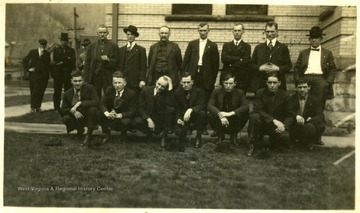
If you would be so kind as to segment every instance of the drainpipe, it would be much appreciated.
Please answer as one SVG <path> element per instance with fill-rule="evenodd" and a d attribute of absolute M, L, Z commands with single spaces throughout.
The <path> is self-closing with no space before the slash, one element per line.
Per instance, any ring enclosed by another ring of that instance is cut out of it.
<path fill-rule="evenodd" d="M 116 45 L 118 42 L 118 13 L 119 5 L 118 3 L 114 3 L 113 5 L 112 3 L 112 43 L 113 41 Z"/>

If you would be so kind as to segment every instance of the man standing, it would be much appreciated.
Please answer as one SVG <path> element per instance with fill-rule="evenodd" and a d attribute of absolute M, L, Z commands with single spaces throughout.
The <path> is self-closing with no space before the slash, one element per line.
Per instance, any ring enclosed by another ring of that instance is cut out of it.
<path fill-rule="evenodd" d="M 218 143 L 221 143 L 224 137 L 224 134 L 227 133 L 231 135 L 231 142 L 237 145 L 237 133 L 241 131 L 245 125 L 248 120 L 249 116 L 249 107 L 244 93 L 242 90 L 235 88 L 236 84 L 235 77 L 232 73 L 226 73 L 223 78 L 223 87 L 215 89 L 212 93 L 210 100 L 208 104 L 208 109 L 210 113 L 209 118 L 209 122 L 214 130 L 218 135 Z"/>
<path fill-rule="evenodd" d="M 205 108 L 206 104 L 205 102 L 205 98 L 201 89 L 193 87 L 194 81 L 189 73 L 183 73 L 180 83 L 181 86 L 175 91 L 174 96 L 175 105 L 176 123 L 174 127 L 174 132 L 179 138 L 181 144 L 185 141 L 187 132 L 190 128 L 190 124 L 194 124 L 196 131 L 196 140 L 195 147 L 198 148 L 202 145 L 201 135 L 206 125 L 206 115 Z"/>
<path fill-rule="evenodd" d="M 41 106 L 43 98 L 48 82 L 49 77 L 50 61 L 50 53 L 45 50 L 47 43 L 46 39 L 39 39 L 38 44 L 38 48 L 30 50 L 26 57 L 23 60 L 23 66 L 25 70 L 29 72 L 30 94 L 30 102 L 31 112 L 41 112 Z"/>
<path fill-rule="evenodd" d="M 102 142 L 103 144 L 109 142 L 111 139 L 111 134 L 110 130 L 117 130 L 122 132 L 120 138 L 123 143 L 127 143 L 127 131 L 131 129 L 132 123 L 132 119 L 135 114 L 136 108 L 136 98 L 134 92 L 125 87 L 127 83 L 126 79 L 121 72 L 117 71 L 113 75 L 113 86 L 108 87 L 101 100 L 100 105 L 100 114 L 99 112 L 100 123 L 102 127 L 102 130 L 105 135 L 105 137 Z"/>
<path fill-rule="evenodd" d="M 210 30 L 208 23 L 200 23 L 198 29 L 198 31 L 201 39 L 197 39 L 190 42 L 189 43 L 185 52 L 184 60 L 183 65 L 183 72 L 187 72 L 191 74 L 194 80 L 194 86 L 204 90 L 205 100 L 207 102 L 214 87 L 214 86 L 219 68 L 219 54 L 217 44 L 213 42 L 208 39 L 208 34 Z"/>
<path fill-rule="evenodd" d="M 146 49 L 143 47 L 135 43 L 135 39 L 139 36 L 138 30 L 134 25 L 130 25 L 122 31 L 126 32 L 125 33 L 127 38 L 127 44 L 119 49 L 119 57 L 118 66 L 120 70 L 124 75 L 128 82 L 127 87 L 135 92 L 137 98 L 139 95 L 141 87 L 142 89 L 145 85 L 146 71 Z"/>
<path fill-rule="evenodd" d="M 286 84 L 285 73 L 289 72 L 292 66 L 289 53 L 288 47 L 284 44 L 280 43 L 277 39 L 278 35 L 278 25 L 275 21 L 271 21 L 267 23 L 266 22 L 264 34 L 266 35 L 266 43 L 261 43 L 255 47 L 250 63 L 250 68 L 253 73 L 253 77 L 251 83 L 251 91 L 256 92 L 260 88 L 266 87 L 266 83 L 267 79 L 266 74 L 270 72 L 279 72 L 279 80 L 281 83 L 280 89 L 286 90 Z"/>
<path fill-rule="evenodd" d="M 323 34 L 321 29 L 317 25 L 310 30 L 309 39 L 311 47 L 301 51 L 294 67 L 294 77 L 295 81 L 300 78 L 304 78 L 308 81 L 310 88 L 311 86 L 310 94 L 314 96 L 320 100 L 322 111 L 325 107 L 326 98 L 327 94 L 331 94 L 331 98 L 333 98 L 333 91 L 332 84 L 334 81 L 336 68 L 333 55 L 331 51 L 322 47 L 321 48 L 321 43 Z"/>
<path fill-rule="evenodd" d="M 308 93 L 311 89 L 306 79 L 300 78 L 296 82 L 296 87 L 297 93 L 292 96 L 290 100 L 291 110 L 293 121 L 294 122 L 290 128 L 290 134 L 293 139 L 299 139 L 301 145 L 308 149 L 313 149 L 310 145 L 312 143 L 318 143 L 320 136 L 324 132 L 325 128 L 325 121 L 324 116 L 319 99 Z"/>
<path fill-rule="evenodd" d="M 133 122 L 134 127 L 144 133 L 149 137 L 153 134 L 151 133 L 159 134 L 163 131 L 161 142 L 161 147 L 165 147 L 167 135 L 171 127 L 171 123 L 173 120 L 173 116 L 174 110 L 172 106 L 172 101 L 170 91 L 172 90 L 172 86 L 171 79 L 167 76 L 161 76 L 156 82 L 155 86 L 147 86 L 143 88 L 140 94 L 138 102 L 138 111 L 139 117 L 136 117 Z"/>
<path fill-rule="evenodd" d="M 74 70 L 71 74 L 71 82 L 73 87 L 65 92 L 63 96 L 63 101 L 61 106 L 60 113 L 63 118 L 63 122 L 66 126 L 68 133 L 76 129 L 79 137 L 84 133 L 84 126 L 87 126 L 87 134 L 82 144 L 84 146 L 91 146 L 92 133 L 95 128 L 97 124 L 97 108 L 99 101 L 98 96 L 94 87 L 88 84 L 84 84 L 83 79 L 82 73 L 78 70 Z"/>
<path fill-rule="evenodd" d="M 104 25 L 99 25 L 97 32 L 99 40 L 90 44 L 87 50 L 85 62 L 84 67 L 84 81 L 94 86 L 96 90 L 99 97 L 101 97 L 103 91 L 105 91 L 108 86 L 111 86 L 112 82 L 112 76 L 115 71 L 117 63 L 118 46 L 107 39 L 107 35 L 109 34 L 107 27 Z"/>
<path fill-rule="evenodd" d="M 81 47 L 82 45 L 84 49 L 83 51 L 79 56 L 80 63 L 77 66 L 79 70 L 83 70 L 84 68 L 84 66 L 86 58 L 86 52 L 89 45 L 90 44 L 91 44 L 90 40 L 86 38 L 85 38 L 81 44 Z"/>
<path fill-rule="evenodd" d="M 55 110 L 60 110 L 60 106 L 62 89 L 63 87 L 65 92 L 71 88 L 71 73 L 76 67 L 75 62 L 76 64 L 75 50 L 68 46 L 68 33 L 61 33 L 60 41 L 62 45 L 54 49 L 53 58 L 55 65 L 54 69 L 52 73 L 52 76 L 54 80 L 54 90 L 53 101 Z"/>
<path fill-rule="evenodd" d="M 236 23 L 233 28 L 232 32 L 234 36 L 234 40 L 230 42 L 224 43 L 222 50 L 221 57 L 223 64 L 223 72 L 221 76 L 225 73 L 229 73 L 234 74 L 236 83 L 236 87 L 241 89 L 246 93 L 250 85 L 250 80 L 251 80 L 248 66 L 250 59 L 251 49 L 251 45 L 243 41 L 242 36 L 245 30 L 243 24 L 239 23 Z M 219 82 L 222 82 L 222 77 L 221 77 Z"/>
<path fill-rule="evenodd" d="M 254 106 L 253 110 L 250 114 L 249 125 L 249 147 L 248 156 L 252 156 L 254 151 L 254 145 L 262 144 L 263 135 L 265 134 L 269 135 L 270 147 L 273 147 L 281 145 L 289 146 L 289 129 L 291 122 L 291 114 L 289 101 L 289 97 L 284 90 L 280 89 L 281 82 L 278 76 L 278 72 L 267 73 L 267 87 L 258 90 L 255 95 Z"/>
<path fill-rule="evenodd" d="M 160 41 L 156 43 L 151 46 L 148 59 L 149 69 L 147 80 L 147 85 L 154 85 L 158 78 L 164 75 L 169 76 L 172 80 L 173 85 L 176 90 L 179 84 L 179 76 L 181 69 L 182 62 L 182 58 L 181 51 L 179 47 L 176 43 L 169 41 L 169 39 L 171 32 L 169 26 L 162 26 L 159 30 Z"/>

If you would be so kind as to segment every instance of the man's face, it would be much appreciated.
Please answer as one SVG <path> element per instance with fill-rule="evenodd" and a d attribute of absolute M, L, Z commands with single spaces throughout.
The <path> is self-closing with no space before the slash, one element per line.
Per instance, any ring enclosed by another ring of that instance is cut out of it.
<path fill-rule="evenodd" d="M 242 37 L 242 33 L 243 35 L 244 31 L 242 27 L 242 25 L 237 25 L 239 26 L 234 26 L 233 28 L 233 32 L 232 30 L 234 37 L 235 40 L 240 40 Z"/>
<path fill-rule="evenodd" d="M 39 49 L 44 50 L 45 50 L 46 46 L 46 44 L 41 44 L 39 43 L 38 45 Z"/>
<path fill-rule="evenodd" d="M 67 40 L 60 40 L 62 46 L 67 46 L 68 42 Z"/>
<path fill-rule="evenodd" d="M 136 36 L 129 31 L 126 33 L 127 41 L 131 43 L 135 41 Z"/>
<path fill-rule="evenodd" d="M 202 27 L 199 26 L 198 33 L 199 31 L 200 38 L 204 40 L 205 39 L 206 39 L 210 30 L 209 31 L 209 27 L 210 26 L 206 25 Z"/>
<path fill-rule="evenodd" d="M 306 83 L 301 84 L 297 85 L 296 90 L 297 88 L 297 92 L 300 97 L 305 97 L 308 93 L 310 89 L 310 86 Z"/>
<path fill-rule="evenodd" d="M 185 91 L 190 91 L 192 88 L 194 82 L 191 78 L 191 76 L 187 76 L 189 77 L 184 77 L 182 78 L 180 83 Z"/>
<path fill-rule="evenodd" d="M 223 82 L 223 86 L 226 91 L 227 92 L 231 92 L 234 88 L 236 86 L 235 79 L 233 78 L 229 78 L 229 79 Z"/>
<path fill-rule="evenodd" d="M 275 26 L 271 26 L 270 28 L 270 26 L 266 26 L 265 30 L 266 38 L 270 40 L 271 40 L 277 37 L 277 33 L 278 33 L 276 29 L 275 30 Z"/>
<path fill-rule="evenodd" d="M 170 30 L 168 28 L 164 27 L 162 27 L 161 29 L 160 27 L 159 33 L 160 41 L 165 42 L 167 42 L 169 40 L 170 34 Z"/>
<path fill-rule="evenodd" d="M 309 38 L 310 43 L 312 47 L 316 48 L 320 46 L 322 40 L 321 36 L 320 38 Z"/>
<path fill-rule="evenodd" d="M 108 28 L 98 28 L 97 32 L 98 36 L 98 37 L 100 40 L 104 40 L 107 39 L 107 36 L 109 33 L 107 29 Z"/>
<path fill-rule="evenodd" d="M 269 91 L 272 92 L 277 92 L 278 89 L 281 84 L 281 83 L 277 77 L 269 77 L 267 81 L 267 86 Z"/>
<path fill-rule="evenodd" d="M 77 76 L 79 77 L 73 77 L 71 78 L 71 82 L 74 88 L 78 90 L 82 87 L 83 83 L 83 77 L 81 76 Z"/>
<path fill-rule="evenodd" d="M 124 78 L 121 78 L 113 77 L 113 86 L 117 92 L 118 90 L 119 92 L 123 90 L 127 83 Z"/>
<path fill-rule="evenodd" d="M 166 89 L 167 89 L 168 84 L 161 76 L 157 81 L 155 86 L 157 91 L 158 92 L 160 93 Z"/>

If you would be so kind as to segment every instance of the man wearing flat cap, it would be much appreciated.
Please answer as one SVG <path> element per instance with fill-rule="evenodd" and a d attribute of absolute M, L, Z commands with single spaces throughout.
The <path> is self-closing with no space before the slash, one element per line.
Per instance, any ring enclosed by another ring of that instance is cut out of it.
<path fill-rule="evenodd" d="M 84 68 L 85 61 L 86 57 L 86 52 L 89 45 L 90 43 L 91 45 L 91 41 L 87 38 L 85 38 L 81 44 L 81 47 L 82 45 L 84 49 L 84 53 L 83 51 L 79 56 L 80 62 L 77 66 L 79 70 L 83 70 Z"/>
<path fill-rule="evenodd" d="M 38 42 L 38 48 L 30 50 L 26 57 L 23 60 L 23 65 L 25 70 L 29 72 L 30 91 L 30 95 L 31 99 L 30 102 L 31 112 L 41 112 L 41 105 L 46 87 L 47 87 L 49 77 L 50 53 L 44 49 L 46 48 L 47 42 L 45 39 L 40 39 Z"/>
<path fill-rule="evenodd" d="M 107 36 L 109 32 L 106 26 L 102 24 L 98 26 L 97 33 L 98 37 L 98 41 L 91 43 L 87 49 L 84 67 L 84 81 L 94 86 L 100 99 L 102 95 L 102 91 L 106 92 L 106 88 L 112 85 L 112 76 L 115 71 L 117 63 L 118 55 L 118 45 L 108 40 Z"/>
<path fill-rule="evenodd" d="M 309 94 L 316 97 L 320 100 L 322 110 L 324 110 L 325 106 L 326 99 L 334 97 L 332 85 L 334 81 L 336 68 L 333 55 L 331 51 L 322 47 L 321 42 L 324 35 L 320 27 L 316 26 L 311 28 L 310 33 L 306 36 L 309 36 L 310 47 L 300 52 L 296 63 L 294 69 L 294 78 L 296 82 L 300 78 L 306 79 L 308 83 L 311 88 Z M 320 137 L 317 143 L 321 145 L 325 144 L 321 141 Z"/>
<path fill-rule="evenodd" d="M 76 65 L 75 50 L 67 45 L 70 38 L 68 37 L 68 33 L 61 33 L 60 39 L 61 45 L 55 49 L 54 48 L 53 58 L 55 65 L 54 71 L 52 72 L 52 76 L 54 80 L 54 93 L 53 97 L 54 109 L 58 111 L 60 107 L 62 88 L 66 91 L 72 87 L 71 80 L 71 73 L 76 67 L 75 63 Z"/>
<path fill-rule="evenodd" d="M 145 86 L 146 70 L 146 49 L 135 42 L 135 40 L 139 35 L 137 27 L 132 25 L 130 25 L 123 30 L 126 35 L 127 40 L 127 44 L 119 48 L 119 56 L 118 65 L 119 69 L 124 75 L 127 80 L 127 87 L 135 92 L 137 98 L 140 93 L 140 89 Z"/>

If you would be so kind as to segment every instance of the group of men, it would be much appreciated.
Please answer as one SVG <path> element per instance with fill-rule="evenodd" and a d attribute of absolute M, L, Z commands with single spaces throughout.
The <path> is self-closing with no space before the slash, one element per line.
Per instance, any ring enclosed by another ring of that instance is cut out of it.
<path fill-rule="evenodd" d="M 291 146 L 291 141 L 298 140 L 307 148 L 311 148 L 310 143 L 321 143 L 321 135 L 325 128 L 323 112 L 328 91 L 331 91 L 336 69 L 331 51 L 321 47 L 322 31 L 317 25 L 310 30 L 309 39 L 311 47 L 301 52 L 293 70 L 297 93 L 291 97 L 286 93 L 285 74 L 292 68 L 288 47 L 278 41 L 278 25 L 273 21 L 266 23 L 264 31 L 266 41 L 256 46 L 251 57 L 251 46 L 241 38 L 245 30 L 243 24 L 235 24 L 232 31 L 234 36 L 233 40 L 223 45 L 221 59 L 224 65 L 220 78 L 220 87 L 214 89 L 219 68 L 219 53 L 217 44 L 207 39 L 210 28 L 207 23 L 201 23 L 198 27 L 199 39 L 189 42 L 182 61 L 181 49 L 176 43 L 169 41 L 171 32 L 169 27 L 165 26 L 160 27 L 159 32 L 160 41 L 152 45 L 147 60 L 145 48 L 134 42 L 139 35 L 138 29 L 133 24 L 124 29 L 128 43 L 122 47 L 107 40 L 108 30 L 105 25 L 99 25 L 97 32 L 99 39 L 87 46 L 82 72 L 75 69 L 75 65 L 62 73 L 65 79 L 54 85 L 65 84 L 71 80 L 74 88 L 66 90 L 60 112 L 69 132 L 77 128 L 79 136 L 84 133 L 84 126 L 89 127 L 83 145 L 92 145 L 91 134 L 97 123 L 101 124 L 104 135 L 103 144 L 111 140 L 110 130 L 121 130 L 121 141 L 127 141 L 127 130 L 137 129 L 145 133 L 148 138 L 153 134 L 161 134 L 161 146 L 165 148 L 168 131 L 174 131 L 181 143 L 185 140 L 187 132 L 192 129 L 196 130 L 195 147 L 201 147 L 202 141 L 201 136 L 208 122 L 218 136 L 218 144 L 223 143 L 225 133 L 229 134 L 232 142 L 237 144 L 237 135 L 249 120 L 249 156 L 253 155 L 256 146 L 262 143 L 263 134 L 268 134 L 270 144 L 264 147 Z M 24 66 L 30 73 L 30 86 L 44 88 L 36 84 L 35 74 L 45 69 L 50 60 L 49 54 L 44 49 L 47 41 L 41 38 L 38 50 L 32 50 L 24 60 Z M 56 66 L 70 64 L 73 56 L 71 49 L 66 44 L 53 53 Z M 40 109 L 42 89 L 32 89 L 32 110 Z M 254 109 L 249 113 L 249 105 L 246 98 L 246 92 L 255 92 Z M 45 63 L 41 68 L 34 67 L 31 55 Z M 55 57 L 57 52 L 70 53 L 65 57 Z M 54 107 L 58 110 L 57 106 L 55 91 L 54 98 Z"/>

